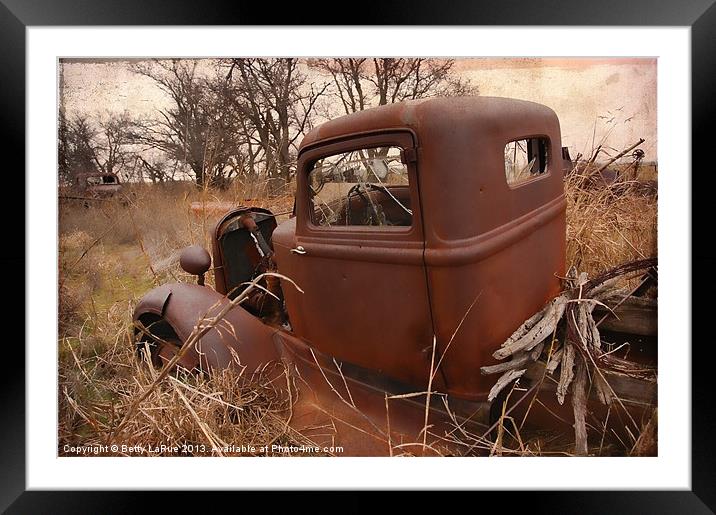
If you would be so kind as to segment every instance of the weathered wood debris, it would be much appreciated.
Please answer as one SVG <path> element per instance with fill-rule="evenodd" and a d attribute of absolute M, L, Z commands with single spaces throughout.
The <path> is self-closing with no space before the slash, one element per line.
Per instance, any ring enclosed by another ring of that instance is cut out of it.
<path fill-rule="evenodd" d="M 656 301 L 634 297 L 633 293 L 644 291 L 647 284 L 656 282 L 657 259 L 653 258 L 624 263 L 589 281 L 586 273 L 570 270 L 565 281 L 565 290 L 537 313 L 522 324 L 493 355 L 496 359 L 508 361 L 480 368 L 483 375 L 503 373 L 489 393 L 488 400 L 493 401 L 501 391 L 524 375 L 530 366 L 543 357 L 545 373 L 553 374 L 560 368 L 556 392 L 557 400 L 561 405 L 570 394 L 574 414 L 575 452 L 579 455 L 588 455 L 586 425 L 587 395 L 590 384 L 603 404 L 622 403 L 606 377 L 611 370 L 633 379 L 655 381 L 654 371 L 632 362 L 617 357 L 602 348 L 599 326 L 604 320 L 616 318 L 608 315 L 624 303 L 632 306 L 652 308 Z M 619 320 L 616 324 L 623 333 L 646 334 L 655 330 L 655 316 L 651 321 L 635 315 L 631 323 L 628 318 Z M 631 290 L 620 288 L 625 279 L 640 278 L 639 284 Z"/>

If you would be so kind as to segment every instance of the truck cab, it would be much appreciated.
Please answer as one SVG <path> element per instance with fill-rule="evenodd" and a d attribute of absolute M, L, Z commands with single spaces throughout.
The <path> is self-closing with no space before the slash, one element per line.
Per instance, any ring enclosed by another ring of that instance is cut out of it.
<path fill-rule="evenodd" d="M 75 177 L 73 185 L 78 194 L 83 194 L 91 197 L 104 198 L 111 197 L 120 191 L 122 186 L 120 182 L 119 178 L 116 174 L 109 172 L 88 172 L 79 174 Z"/>
<path fill-rule="evenodd" d="M 322 352 L 418 386 L 424 386 L 430 370 L 433 340 L 443 361 L 433 383 L 447 393 L 470 399 L 484 398 L 492 382 L 475 371 L 494 361 L 491 355 L 521 323 L 558 293 L 565 266 L 565 218 L 559 121 L 553 111 L 541 105 L 512 99 L 475 97 L 420 100 L 368 110 L 328 122 L 305 136 L 300 148 L 297 177 L 296 217 L 277 227 L 272 236 L 278 270 L 298 283 L 305 293 L 285 286 L 286 307 L 293 331 Z"/>

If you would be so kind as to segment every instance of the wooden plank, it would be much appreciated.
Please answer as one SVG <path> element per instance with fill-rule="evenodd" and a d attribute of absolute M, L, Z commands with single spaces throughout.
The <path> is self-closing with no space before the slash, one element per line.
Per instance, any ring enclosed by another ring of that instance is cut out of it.
<path fill-rule="evenodd" d="M 601 370 L 609 384 L 616 394 L 623 402 L 628 404 L 649 405 L 655 405 L 657 398 L 657 381 L 651 380 L 634 378 L 622 373 L 611 371 L 606 368 L 602 368 Z M 540 361 L 529 367 L 522 378 L 530 381 L 522 386 L 528 387 L 541 379 L 546 364 Z M 555 395 L 557 385 L 552 376 L 548 374 L 539 391 Z M 600 402 L 596 388 L 591 388 L 589 402 Z"/>
<path fill-rule="evenodd" d="M 599 320 L 606 315 L 605 319 L 600 323 L 599 328 L 610 331 L 646 336 L 656 336 L 658 328 L 658 305 L 655 299 L 636 297 L 628 297 L 615 310 L 613 314 L 600 305 L 594 308 L 594 319 Z M 617 297 L 611 297 L 603 302 L 610 307 L 616 306 L 622 300 Z"/>

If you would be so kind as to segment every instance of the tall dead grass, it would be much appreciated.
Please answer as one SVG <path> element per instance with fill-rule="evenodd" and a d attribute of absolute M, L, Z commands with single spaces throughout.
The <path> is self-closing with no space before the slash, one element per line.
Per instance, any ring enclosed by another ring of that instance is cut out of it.
<path fill-rule="evenodd" d="M 579 168 L 565 178 L 565 194 L 567 201 L 567 264 L 587 273 L 591 277 L 627 261 L 657 256 L 657 196 L 648 191 L 638 182 L 631 180 L 618 180 L 611 184 L 596 184 L 588 178 L 597 170 L 594 165 Z"/>
<path fill-rule="evenodd" d="M 235 369 L 220 371 L 209 376 L 184 374 L 178 370 L 150 392 L 137 411 L 117 433 L 117 428 L 135 399 L 151 388 L 158 372 L 147 363 L 139 361 L 126 340 L 127 334 L 116 337 L 122 347 L 87 356 L 67 339 L 64 343 L 73 358 L 60 361 L 59 420 L 59 455 L 78 455 L 77 447 L 91 448 L 100 455 L 155 456 L 221 456 L 286 454 L 275 449 L 273 445 L 288 446 L 305 443 L 301 436 L 292 434 L 286 423 L 290 413 L 290 398 L 285 393 L 286 384 L 291 387 L 292 378 L 288 369 L 282 370 L 286 381 L 276 382 L 262 376 L 248 378 Z"/>
<path fill-rule="evenodd" d="M 102 455 L 272 455 L 271 445 L 299 445 L 307 442 L 286 425 L 290 404 L 277 388 L 293 382 L 291 370 L 284 370 L 285 383 L 279 384 L 261 378 L 250 381 L 233 369 L 209 376 L 183 376 L 177 372 L 154 389 L 119 434 L 112 434 L 135 401 L 153 382 L 155 371 L 138 360 L 132 344 L 131 313 L 136 302 L 152 286 L 166 281 L 193 281 L 178 266 L 178 251 L 186 245 L 198 243 L 208 248 L 216 215 L 195 216 L 188 207 L 193 201 L 261 205 L 279 213 L 290 211 L 293 201 L 292 185 L 280 197 L 268 198 L 259 189 L 238 185 L 227 191 L 198 190 L 186 184 L 131 185 L 126 198 L 98 201 L 86 208 L 82 202 L 60 201 L 59 254 L 58 433 L 60 455 L 77 455 L 76 447 L 99 449 Z M 656 255 L 657 200 L 626 180 L 607 187 L 591 187 L 584 179 L 591 171 L 584 167 L 565 179 L 567 206 L 567 262 L 592 276 L 624 261 Z M 516 445 L 509 449 L 504 438 L 493 454 L 526 455 L 564 454 L 567 446 L 548 435 L 519 436 L 519 429 L 505 426 L 503 430 Z M 118 450 L 102 449 L 110 436 Z M 491 443 L 482 438 L 479 447 L 483 449 Z"/>
<path fill-rule="evenodd" d="M 190 210 L 191 202 L 228 202 L 236 205 L 263 203 L 278 212 L 290 209 L 289 197 L 256 198 L 235 187 L 225 191 L 199 190 L 190 185 L 178 183 L 162 185 L 128 185 L 122 197 L 98 201 L 61 200 L 59 209 L 58 418 L 59 455 L 78 455 L 78 448 L 95 450 L 101 455 L 271 455 L 273 445 L 288 446 L 303 443 L 301 436 L 292 434 L 284 421 L 290 407 L 278 384 L 261 377 L 249 379 L 233 369 L 209 376 L 194 376 L 175 374 L 155 388 L 119 434 L 112 433 L 136 398 L 150 386 L 156 371 L 138 360 L 132 342 L 132 310 L 139 298 L 154 285 L 169 281 L 192 281 L 178 266 L 179 251 L 186 245 L 197 243 L 208 247 L 210 232 L 219 215 L 197 215 Z M 105 448 L 110 434 L 117 449 Z M 284 370 L 288 385 L 292 380 L 290 370 Z"/>

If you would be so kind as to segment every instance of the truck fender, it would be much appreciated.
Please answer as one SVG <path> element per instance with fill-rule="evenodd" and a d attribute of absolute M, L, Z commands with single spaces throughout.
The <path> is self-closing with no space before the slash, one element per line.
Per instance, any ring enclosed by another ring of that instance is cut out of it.
<path fill-rule="evenodd" d="M 237 304 L 224 317 L 190 348 L 180 362 L 186 368 L 197 368 L 201 370 L 221 369 L 233 366 L 246 367 L 247 372 L 252 373 L 259 370 L 272 361 L 278 361 L 280 357 L 272 337 L 276 329 L 267 325 Z M 165 336 L 168 324 L 178 345 L 183 345 L 192 333 L 199 322 L 217 316 L 226 305 L 230 302 L 228 298 L 207 287 L 185 283 L 174 283 L 160 286 L 147 293 L 136 306 L 133 317 L 136 326 L 142 327 L 156 335 L 152 327 L 163 327 Z"/>

